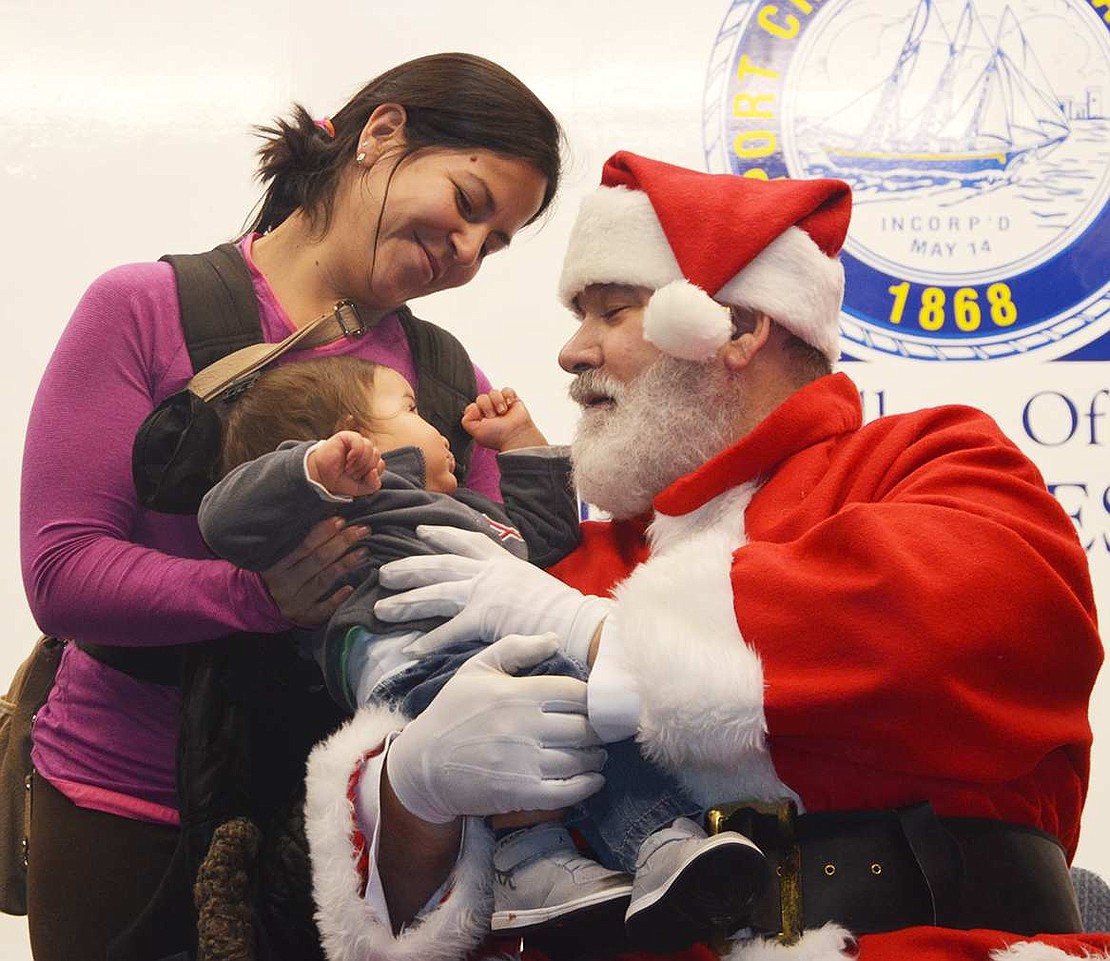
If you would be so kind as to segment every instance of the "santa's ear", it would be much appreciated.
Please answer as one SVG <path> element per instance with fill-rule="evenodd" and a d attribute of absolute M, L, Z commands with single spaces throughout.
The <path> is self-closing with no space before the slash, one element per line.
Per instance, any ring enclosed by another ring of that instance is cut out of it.
<path fill-rule="evenodd" d="M 761 312 L 735 306 L 731 308 L 732 333 L 728 342 L 721 349 L 721 355 L 728 369 L 738 371 L 746 367 L 751 361 L 766 345 L 771 337 L 772 321 L 769 316 Z"/>

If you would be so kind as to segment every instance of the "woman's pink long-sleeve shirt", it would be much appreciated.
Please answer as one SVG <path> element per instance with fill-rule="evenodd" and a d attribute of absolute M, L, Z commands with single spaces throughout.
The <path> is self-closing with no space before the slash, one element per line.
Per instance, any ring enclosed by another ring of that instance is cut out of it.
<path fill-rule="evenodd" d="M 208 640 L 234 631 L 275 632 L 288 628 L 258 576 L 211 557 L 192 517 L 149 512 L 138 505 L 131 476 L 131 450 L 135 431 L 154 406 L 187 383 L 193 373 L 181 329 L 172 267 L 162 262 L 126 265 L 107 272 L 89 287 L 61 337 L 40 384 L 29 420 L 22 472 L 21 549 L 24 584 L 35 621 L 47 633 L 98 644 L 151 646 Z M 167 824 L 177 822 L 174 762 L 179 690 L 141 682 L 104 665 L 70 645 L 66 650 L 50 698 L 35 720 L 33 760 L 38 771 L 78 805 Z M 395 368 L 413 383 L 416 371 L 399 320 L 390 314 L 370 334 L 295 354 L 293 359 L 351 354 Z M 278 341 L 294 330 L 250 254 L 252 237 L 239 245 L 252 272 L 265 340 Z M 476 448 L 468 486 L 498 498 L 496 464 L 491 452 Z M 489 390 L 489 381 L 478 371 L 478 391 Z"/>

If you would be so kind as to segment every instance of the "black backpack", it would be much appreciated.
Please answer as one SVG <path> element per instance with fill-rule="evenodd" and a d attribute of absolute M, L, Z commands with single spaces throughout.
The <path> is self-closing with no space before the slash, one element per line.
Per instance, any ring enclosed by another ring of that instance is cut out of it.
<path fill-rule="evenodd" d="M 182 708 L 176 760 L 182 835 L 173 862 L 143 913 L 109 948 L 109 961 L 210 961 L 248 957 L 261 961 L 322 961 L 323 955 L 314 921 L 307 847 L 303 827 L 303 777 L 308 752 L 347 718 L 343 710 L 330 699 L 315 661 L 301 655 L 295 635 L 238 634 L 204 643 L 145 649 L 82 645 L 83 649 L 119 670 L 155 683 L 182 684 Z M 251 276 L 237 247 L 227 243 L 203 254 L 163 256 L 175 269 L 184 334 L 195 371 L 240 348 L 263 340 Z M 401 308 L 399 314 L 418 374 L 417 401 L 423 415 L 449 439 L 464 478 L 473 444 L 460 425 L 461 412 L 478 390 L 471 360 L 457 338 Z M 173 425 L 211 432 L 210 411 L 197 414 L 195 400 L 187 398 L 186 415 L 162 423 L 163 437 L 147 438 L 145 450 L 163 453 L 133 467 L 138 482 L 144 476 L 150 489 L 175 499 L 166 469 L 182 440 L 172 434 Z M 220 444 L 207 442 L 212 461 L 190 454 L 187 482 L 207 490 Z"/>
<path fill-rule="evenodd" d="M 133 444 L 132 473 L 139 500 L 145 507 L 163 512 L 195 514 L 203 496 L 216 481 L 215 470 L 220 451 L 222 430 L 218 409 L 233 402 L 236 392 L 231 390 L 223 399 L 207 402 L 185 388 L 164 400 L 141 424 Z M 195 373 L 240 349 L 263 341 L 252 278 L 242 256 L 234 245 L 225 244 L 203 254 L 163 256 L 175 270 L 185 341 Z M 448 438 L 456 454 L 458 481 L 464 482 L 473 446 L 457 415 L 476 394 L 476 383 L 470 358 L 457 339 L 439 327 L 418 319 L 404 306 L 397 311 L 418 373 L 416 389 L 418 406 L 437 429 Z"/>

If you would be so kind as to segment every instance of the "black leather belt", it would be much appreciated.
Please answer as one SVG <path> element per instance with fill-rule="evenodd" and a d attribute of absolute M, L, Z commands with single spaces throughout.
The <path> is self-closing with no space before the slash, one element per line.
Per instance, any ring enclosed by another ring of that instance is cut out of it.
<path fill-rule="evenodd" d="M 917 925 L 933 925 L 958 929 L 987 928 L 1025 935 L 1081 932 L 1080 916 L 1064 850 L 1053 836 L 1033 828 L 987 819 L 938 817 L 928 802 L 886 811 L 834 812 L 797 815 L 792 801 L 776 805 L 734 805 L 709 811 L 710 832 L 734 830 L 752 839 L 767 855 L 775 869 L 770 887 L 756 908 L 753 927 L 790 943 L 804 931 L 833 921 L 858 934 L 884 932 Z"/>

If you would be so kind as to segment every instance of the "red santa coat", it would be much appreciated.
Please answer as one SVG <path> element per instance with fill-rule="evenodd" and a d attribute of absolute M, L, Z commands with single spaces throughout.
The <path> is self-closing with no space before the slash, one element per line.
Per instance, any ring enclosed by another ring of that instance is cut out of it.
<path fill-rule="evenodd" d="M 614 593 L 624 661 L 641 694 L 640 743 L 706 803 L 794 795 L 808 811 L 887 808 L 929 799 L 941 815 L 990 817 L 1034 826 L 1056 835 L 1073 854 L 1087 782 L 1090 741 L 1087 702 L 1102 657 L 1086 560 L 1070 520 L 1047 491 L 1038 472 L 984 413 L 953 406 L 881 419 L 863 428 L 857 390 L 848 377 L 834 374 L 799 391 L 739 443 L 659 495 L 652 519 L 584 525 L 583 544 L 552 572 L 585 593 Z M 350 845 L 353 824 L 345 790 L 355 760 L 404 719 L 360 711 L 360 716 L 310 761 L 307 816 L 322 929 L 332 958 L 462 958 L 477 940 L 490 908 L 489 833 L 473 818 L 448 898 L 397 940 L 357 895 L 359 880 Z M 863 961 L 1037 961 L 1110 952 L 1110 935 L 1048 936 L 1033 941 L 1001 932 L 918 928 L 861 937 L 853 950 L 849 931 L 827 925 L 788 948 L 769 942 L 736 943 L 728 956 L 735 961 L 822 961 L 857 956 Z M 709 949 L 693 948 L 675 959 L 702 961 Z"/>
<path fill-rule="evenodd" d="M 625 659 L 642 695 L 640 738 L 643 748 L 710 802 L 796 793 L 807 811 L 880 809 L 929 800 L 940 815 L 987 817 L 1031 825 L 1056 835 L 1073 855 L 1087 783 L 1091 736 L 1087 718 L 1088 699 L 1102 656 L 1087 562 L 1071 522 L 1046 489 L 1037 468 L 978 410 L 948 407 L 884 418 L 863 427 L 856 386 L 836 374 L 800 390 L 744 439 L 657 497 L 654 521 L 585 525 L 583 545 L 552 572 L 588 594 L 615 593 Z M 861 958 L 987 958 L 988 950 L 1019 939 L 991 933 L 979 936 L 937 928 L 860 938 Z M 1107 949 L 1110 937 L 1051 939 L 1051 943 Z"/>

